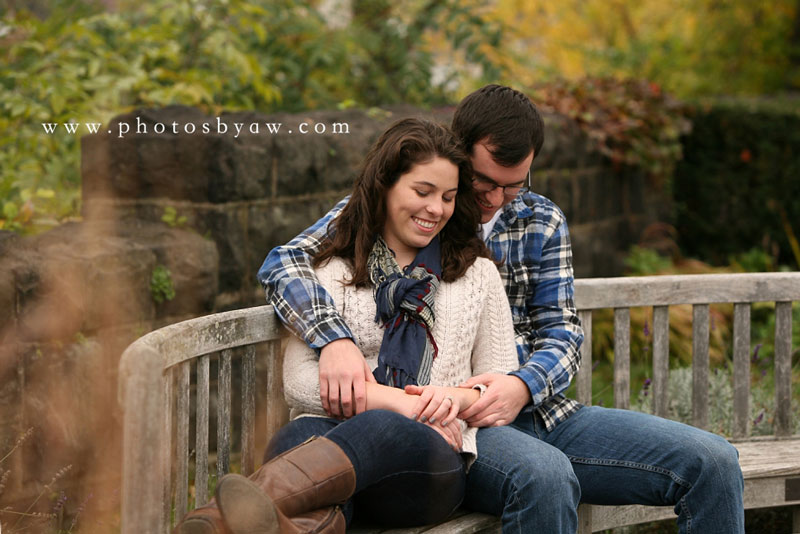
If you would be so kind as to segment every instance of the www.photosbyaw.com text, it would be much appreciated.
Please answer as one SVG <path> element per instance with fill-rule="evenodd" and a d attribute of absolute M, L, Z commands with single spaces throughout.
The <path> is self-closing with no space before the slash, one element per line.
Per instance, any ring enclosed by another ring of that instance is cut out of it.
<path fill-rule="evenodd" d="M 108 134 L 114 134 L 119 138 L 123 138 L 128 135 L 169 134 L 207 135 L 211 134 L 222 135 L 232 135 L 237 139 L 241 134 L 262 135 L 275 135 L 281 133 L 308 135 L 309 134 L 350 134 L 349 124 L 344 122 L 336 122 L 329 124 L 319 122 L 315 123 L 303 122 L 294 127 L 275 122 L 234 122 L 230 123 L 223 121 L 217 116 L 214 121 L 198 123 L 190 122 L 180 123 L 176 121 L 169 123 L 145 123 L 137 115 L 135 123 L 127 122 L 120 122 L 113 124 L 111 129 L 107 130 Z M 45 134 L 52 135 L 60 132 L 61 128 L 69 135 L 88 133 L 97 135 L 103 128 L 102 123 L 94 122 L 70 122 L 66 123 L 41 123 Z"/>

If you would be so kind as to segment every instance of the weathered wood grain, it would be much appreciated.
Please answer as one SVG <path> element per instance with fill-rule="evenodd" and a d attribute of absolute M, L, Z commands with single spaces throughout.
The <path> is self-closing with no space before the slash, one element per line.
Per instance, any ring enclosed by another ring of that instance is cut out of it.
<path fill-rule="evenodd" d="M 252 345 L 248 345 L 242 358 L 242 425 L 241 432 L 242 454 L 242 475 L 247 476 L 253 472 L 255 468 L 255 435 L 254 431 L 255 415 L 255 347 Z"/>
<path fill-rule="evenodd" d="M 652 390 L 654 414 L 661 417 L 666 417 L 669 403 L 668 385 L 669 377 L 669 308 L 665 306 L 654 306 L 653 311 L 653 386 Z"/>
<path fill-rule="evenodd" d="M 583 310 L 579 312 L 579 316 L 584 332 L 584 340 L 581 349 L 581 363 L 579 371 L 576 378 L 577 382 L 576 386 L 577 400 L 583 404 L 588 406 L 592 404 L 592 370 L 593 366 L 591 346 L 592 348 L 592 314 L 591 310 Z"/>
<path fill-rule="evenodd" d="M 709 426 L 709 316 L 709 305 L 697 304 L 693 306 L 693 326 L 692 391 L 693 425 L 706 430 Z"/>
<path fill-rule="evenodd" d="M 775 383 L 775 399 L 776 403 L 775 420 L 776 436 L 787 436 L 792 433 L 791 414 L 791 398 L 792 376 L 791 366 L 792 362 L 791 352 L 792 332 L 792 302 L 780 302 L 776 304 L 776 323 L 774 347 Z"/>
<path fill-rule="evenodd" d="M 267 359 L 266 364 L 267 368 L 266 415 L 266 438 L 265 442 L 269 443 L 272 438 L 279 429 L 287 423 L 288 419 L 288 407 L 285 401 L 283 389 L 283 359 L 277 343 L 271 343 L 267 348 Z"/>
<path fill-rule="evenodd" d="M 210 379 L 209 375 L 210 363 L 209 356 L 205 355 L 198 358 L 196 372 L 196 397 L 195 452 L 195 507 L 203 505 L 208 501 L 208 468 L 209 442 L 208 438 L 209 426 L 209 411 Z"/>
<path fill-rule="evenodd" d="M 578 309 L 592 309 L 665 305 L 749 302 L 780 301 L 800 300 L 800 273 L 753 273 L 632 277 L 581 279 L 575 281 L 575 302 Z"/>
<path fill-rule="evenodd" d="M 217 423 L 217 475 L 218 479 L 230 472 L 231 434 L 231 389 L 232 367 L 232 349 L 227 349 L 222 351 L 219 359 L 218 378 Z"/>
<path fill-rule="evenodd" d="M 165 532 L 164 506 L 165 489 L 169 476 L 157 467 L 168 463 L 169 435 L 165 433 L 164 406 L 169 404 L 169 397 L 165 397 L 163 370 L 157 365 L 151 364 L 160 358 L 160 354 L 151 347 L 140 347 L 126 351 L 129 357 L 121 362 L 120 374 L 123 378 L 120 382 L 119 397 L 120 405 L 126 408 L 123 421 L 123 448 L 124 460 L 122 468 L 121 507 L 121 522 L 124 534 L 132 534 L 136 532 Z"/>
<path fill-rule="evenodd" d="M 174 459 L 175 449 L 172 445 L 172 433 L 173 415 L 176 410 L 177 399 L 174 393 L 174 383 L 175 377 L 173 372 L 167 371 L 163 383 L 164 403 L 167 407 L 162 416 L 162 427 L 161 431 L 165 441 L 161 458 L 161 469 L 159 473 L 163 477 L 162 488 L 161 533 L 167 534 L 170 530 L 170 517 L 173 501 L 172 469 L 175 464 Z"/>
<path fill-rule="evenodd" d="M 590 533 L 592 528 L 593 514 L 593 507 L 586 505 L 580 505 L 578 509 L 578 532 L 583 533 Z"/>
<path fill-rule="evenodd" d="M 188 503 L 188 474 L 190 398 L 190 361 L 186 361 L 177 366 L 177 423 L 176 456 L 177 461 L 175 507 L 176 513 L 182 515 L 187 511 Z"/>
<path fill-rule="evenodd" d="M 614 408 L 625 409 L 629 409 L 630 405 L 630 312 L 629 308 L 616 308 L 614 312 Z"/>
<path fill-rule="evenodd" d="M 739 452 L 740 456 L 739 462 L 746 479 L 750 479 L 781 476 L 800 476 L 800 436 L 792 439 L 764 439 L 740 441 L 734 441 L 735 446 Z"/>
<path fill-rule="evenodd" d="M 279 340 L 282 334 L 279 322 L 271 306 L 260 306 L 215 314 L 185 321 L 164 327 L 148 334 L 137 340 L 135 350 L 140 350 L 144 347 L 152 347 L 159 355 L 159 364 L 165 369 L 187 360 L 191 360 L 200 355 L 218 352 L 228 348 L 234 348 L 272 340 Z"/>
<path fill-rule="evenodd" d="M 750 323 L 751 307 L 749 303 L 739 303 L 734 305 L 733 345 L 734 379 L 733 438 L 742 438 L 749 435 L 750 425 L 750 409 L 749 405 L 750 387 L 750 349 L 751 327 Z"/>

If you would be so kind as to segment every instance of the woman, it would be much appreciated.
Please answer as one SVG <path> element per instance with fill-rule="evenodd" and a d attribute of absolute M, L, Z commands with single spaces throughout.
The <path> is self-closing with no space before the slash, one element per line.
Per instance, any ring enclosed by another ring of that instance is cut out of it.
<path fill-rule="evenodd" d="M 349 202 L 332 225 L 333 230 L 314 260 L 316 274 L 350 327 L 378 382 L 367 384 L 367 411 L 343 421 L 326 417 L 320 401 L 318 356 L 299 339 L 290 340 L 284 362 L 284 389 L 293 420 L 276 435 L 267 452 L 268 462 L 248 479 L 238 475 L 224 476 L 217 487 L 216 502 L 189 515 L 178 527 L 180 533 L 223 532 L 242 533 L 343 532 L 353 509 L 370 520 L 397 526 L 419 525 L 443 520 L 463 501 L 466 471 L 478 453 L 474 430 L 456 417 L 480 397 L 480 390 L 456 387 L 473 375 L 488 372 L 507 372 L 517 367 L 510 312 L 500 277 L 476 233 L 480 218 L 472 195 L 470 162 L 454 135 L 446 128 L 421 119 L 405 119 L 392 125 L 369 152 Z"/>

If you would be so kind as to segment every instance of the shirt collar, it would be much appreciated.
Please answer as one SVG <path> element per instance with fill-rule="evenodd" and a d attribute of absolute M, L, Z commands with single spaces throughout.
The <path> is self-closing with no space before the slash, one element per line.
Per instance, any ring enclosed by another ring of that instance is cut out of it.
<path fill-rule="evenodd" d="M 524 219 L 533 216 L 534 212 L 524 198 L 533 194 L 529 192 L 525 192 L 519 194 L 508 204 L 498 211 L 496 222 L 488 231 L 484 232 L 486 240 L 493 235 L 502 231 L 510 227 L 518 219 Z"/>

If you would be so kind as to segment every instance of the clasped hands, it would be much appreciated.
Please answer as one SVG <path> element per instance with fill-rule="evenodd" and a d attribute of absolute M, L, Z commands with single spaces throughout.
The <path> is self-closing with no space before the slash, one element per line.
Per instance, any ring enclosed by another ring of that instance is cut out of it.
<path fill-rule="evenodd" d="M 457 417 L 476 427 L 499 426 L 512 422 L 531 397 L 528 389 L 523 381 L 512 375 L 488 373 L 470 378 L 456 389 L 439 386 L 409 386 L 404 390 L 408 398 L 404 400 L 402 409 L 395 409 L 433 428 L 456 450 L 462 449 L 461 424 L 451 424 Z M 350 339 L 340 339 L 327 344 L 321 351 L 319 363 L 320 393 L 323 408 L 332 417 L 347 418 L 367 410 L 367 388 L 376 382 L 360 350 Z M 471 388 L 479 383 L 486 386 L 485 394 L 481 397 L 479 392 Z M 419 396 L 415 400 L 409 396 Z"/>

